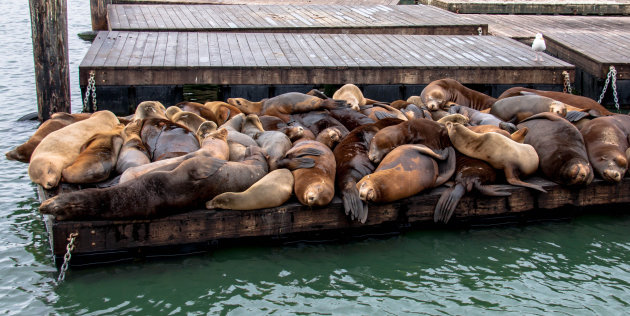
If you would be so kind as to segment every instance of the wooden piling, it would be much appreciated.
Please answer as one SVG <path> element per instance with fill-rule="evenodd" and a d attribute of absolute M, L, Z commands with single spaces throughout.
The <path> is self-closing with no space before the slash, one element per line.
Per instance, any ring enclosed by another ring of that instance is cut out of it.
<path fill-rule="evenodd" d="M 92 30 L 97 31 L 104 30 L 108 30 L 107 7 L 107 5 L 112 4 L 112 0 L 90 0 Z"/>
<path fill-rule="evenodd" d="M 70 112 L 71 108 L 67 27 L 67 0 L 29 0 L 31 18 L 34 60 L 38 106 L 38 116 L 41 121 L 47 120 L 54 112 Z"/>

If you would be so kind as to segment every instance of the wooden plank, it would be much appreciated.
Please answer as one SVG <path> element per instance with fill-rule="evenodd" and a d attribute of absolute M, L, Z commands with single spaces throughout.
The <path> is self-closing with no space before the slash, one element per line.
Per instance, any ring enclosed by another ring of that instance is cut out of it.
<path fill-rule="evenodd" d="M 164 32 L 159 32 L 156 39 L 156 43 L 154 53 L 152 60 L 151 66 L 156 67 L 161 67 L 164 65 L 166 56 L 169 34 Z M 150 34 L 155 34 L 154 32 Z"/>
<path fill-rule="evenodd" d="M 128 66 L 130 60 L 138 37 L 143 34 L 129 33 L 127 37 L 119 57 L 114 66 L 120 67 L 124 67 Z"/>
<path fill-rule="evenodd" d="M 529 0 L 525 1 L 521 0 L 504 0 L 500 1 L 498 6 L 496 0 L 418 0 L 423 4 L 429 4 L 453 12 L 464 14 L 478 13 L 489 14 L 541 14 L 588 15 L 630 15 L 630 0 Z"/>
<path fill-rule="evenodd" d="M 111 48 L 104 61 L 103 65 L 106 67 L 111 66 L 115 66 L 118 60 L 121 56 L 125 42 L 129 34 L 128 32 L 121 32 L 118 36 L 114 38 L 114 43 Z"/>
<path fill-rule="evenodd" d="M 142 4 L 146 5 L 151 4 L 197 4 L 195 5 L 207 4 L 218 5 L 216 4 L 227 5 L 284 5 L 289 4 L 312 5 L 344 4 L 348 2 L 347 0 L 111 0 L 117 4 Z M 399 0 L 355 0 L 352 4 L 361 5 L 395 5 L 399 4 Z"/>
<path fill-rule="evenodd" d="M 133 47 L 131 55 L 127 61 L 127 65 L 120 63 L 117 65 L 120 67 L 140 65 L 143 55 L 144 47 L 146 43 L 149 33 L 145 32 L 137 34 L 137 37 Z M 161 51 L 158 49 L 156 49 L 156 52 Z"/>
<path fill-rule="evenodd" d="M 145 43 L 143 54 L 139 64 L 129 64 L 130 67 L 152 66 L 156 62 L 157 56 L 159 59 L 159 55 L 153 53 L 158 44 L 159 34 L 157 33 L 149 33 L 147 36 L 146 45 Z"/>

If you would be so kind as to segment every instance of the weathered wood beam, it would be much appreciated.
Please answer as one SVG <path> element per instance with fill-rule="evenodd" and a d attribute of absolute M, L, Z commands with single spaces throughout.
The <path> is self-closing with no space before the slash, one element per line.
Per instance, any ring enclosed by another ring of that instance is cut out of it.
<path fill-rule="evenodd" d="M 67 0 L 29 0 L 31 20 L 34 58 L 39 119 L 43 121 L 48 119 L 54 112 L 71 112 L 68 47 L 67 28 Z"/>
<path fill-rule="evenodd" d="M 92 30 L 96 31 L 103 30 L 108 30 L 107 5 L 112 4 L 112 0 L 90 0 Z"/>

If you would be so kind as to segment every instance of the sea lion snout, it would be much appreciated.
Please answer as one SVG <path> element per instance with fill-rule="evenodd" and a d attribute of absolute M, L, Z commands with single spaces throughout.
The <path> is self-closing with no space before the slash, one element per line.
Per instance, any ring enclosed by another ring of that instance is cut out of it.
<path fill-rule="evenodd" d="M 602 175 L 604 179 L 605 180 L 611 182 L 620 182 L 621 180 L 621 174 L 619 171 L 612 169 L 607 169 L 605 170 L 604 170 Z"/>
<path fill-rule="evenodd" d="M 550 112 L 551 112 L 558 115 L 562 117 L 566 117 L 567 111 L 566 105 L 564 103 L 557 101 L 553 101 L 550 105 Z"/>
<path fill-rule="evenodd" d="M 363 181 L 356 185 L 359 187 L 359 196 L 361 200 L 365 201 L 374 200 L 375 196 L 375 191 L 372 184 L 369 180 Z"/>
<path fill-rule="evenodd" d="M 568 175 L 570 179 L 568 183 L 570 185 L 578 185 L 587 184 L 591 170 L 590 170 L 589 166 L 583 163 L 581 163 L 572 165 L 569 171 Z"/>

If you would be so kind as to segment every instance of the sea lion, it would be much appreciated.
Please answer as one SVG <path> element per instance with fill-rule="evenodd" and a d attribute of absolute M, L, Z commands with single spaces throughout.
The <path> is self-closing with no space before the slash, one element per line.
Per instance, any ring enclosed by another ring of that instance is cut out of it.
<path fill-rule="evenodd" d="M 294 177 L 294 192 L 300 203 L 309 206 L 324 206 L 330 203 L 334 196 L 335 173 L 336 167 L 334 155 L 330 149 L 325 145 L 317 141 L 307 140 L 298 140 L 294 145 L 278 163 L 278 168 L 286 168 L 291 169 Z"/>
<path fill-rule="evenodd" d="M 170 120 L 172 120 L 173 115 L 174 115 L 179 112 L 182 112 L 181 108 L 180 108 L 176 106 L 169 106 L 166 110 L 165 112 L 165 116 Z"/>
<path fill-rule="evenodd" d="M 235 210 L 250 210 L 276 207 L 281 205 L 289 199 L 293 192 L 294 180 L 292 172 L 287 169 L 277 169 L 272 171 L 259 180 L 246 190 L 242 192 L 226 192 L 218 195 L 206 203 L 206 209 L 213 209 L 217 208 Z"/>
<path fill-rule="evenodd" d="M 133 118 L 135 120 L 140 120 L 152 117 L 161 118 L 166 119 L 166 113 L 165 115 L 166 110 L 163 104 L 157 101 L 144 101 L 137 105 Z"/>
<path fill-rule="evenodd" d="M 466 106 L 478 110 L 482 110 L 491 107 L 497 99 L 477 91 L 467 88 L 455 80 L 448 78 L 434 81 L 428 84 L 421 93 L 420 97 L 423 104 L 425 104 L 430 111 L 443 110 L 448 110 L 448 102 L 452 102 L 457 104 Z"/>
<path fill-rule="evenodd" d="M 112 171 L 115 170 L 120 150 L 123 143 L 123 138 L 121 135 L 124 125 L 120 124 L 112 130 L 104 133 L 99 133 L 90 138 L 82 147 L 78 156 L 74 162 L 62 171 L 62 178 L 64 182 L 81 184 L 101 182 L 108 179 Z"/>
<path fill-rule="evenodd" d="M 191 131 L 196 133 L 199 127 L 203 122 L 207 121 L 206 119 L 194 113 L 185 111 L 181 111 L 175 114 L 169 119 L 178 124 L 182 125 L 186 127 Z"/>
<path fill-rule="evenodd" d="M 333 99 L 344 100 L 350 105 L 351 109 L 355 111 L 359 111 L 361 106 L 363 106 L 366 104 L 366 100 L 363 95 L 361 91 L 356 85 L 352 84 L 346 84 L 340 88 L 334 93 L 332 97 Z"/>
<path fill-rule="evenodd" d="M 283 133 L 293 142 L 298 139 L 302 137 L 304 132 L 304 127 L 297 125 L 289 125 L 280 119 L 274 116 L 264 115 L 258 117 L 261 122 L 265 131 L 278 131 Z"/>
<path fill-rule="evenodd" d="M 337 127 L 329 127 L 319 133 L 316 138 L 316 141 L 322 143 L 332 150 L 334 149 L 336 144 L 343 138 L 342 133 Z"/>
<path fill-rule="evenodd" d="M 445 126 L 433 121 L 425 119 L 414 119 L 396 125 L 383 128 L 374 135 L 370 144 L 368 156 L 371 161 L 378 164 L 385 155 L 398 146 L 405 144 L 423 144 L 434 150 L 442 149 L 451 146 L 451 144 Z"/>
<path fill-rule="evenodd" d="M 360 197 L 362 201 L 383 202 L 391 202 L 414 195 L 424 190 L 438 186 L 447 181 L 454 173 L 456 166 L 455 150 L 451 147 L 435 151 L 424 145 L 414 144 L 407 144 L 398 147 L 388 153 L 373 173 L 362 178 L 357 184 Z M 439 165 L 434 159 L 442 160 Z"/>
<path fill-rule="evenodd" d="M 190 112 L 194 113 L 207 120 L 212 121 L 218 124 L 218 120 L 214 112 L 210 108 L 206 107 L 201 103 L 195 102 L 184 101 L 176 104 L 175 106 L 180 108 L 183 111 Z"/>
<path fill-rule="evenodd" d="M 449 115 L 449 112 L 441 109 L 437 110 L 428 111 L 431 117 L 432 120 L 437 121 L 446 116 Z"/>
<path fill-rule="evenodd" d="M 491 114 L 506 122 L 517 123 L 533 115 L 544 112 L 550 112 L 562 117 L 565 117 L 567 112 L 565 104 L 547 97 L 536 95 L 522 95 L 499 100 L 493 104 L 489 114 Z"/>
<path fill-rule="evenodd" d="M 594 170 L 600 177 L 609 182 L 620 182 L 628 169 L 628 158 L 626 153 L 630 145 L 630 116 L 624 115 L 613 115 L 596 118 L 586 123 L 580 131 L 583 137 L 589 160 Z"/>
<path fill-rule="evenodd" d="M 190 131 L 187 127 L 173 122 L 165 118 L 148 118 L 143 120 L 140 136 L 150 155 L 151 161 L 155 161 L 180 156 L 198 150 L 200 146 L 196 132 Z"/>
<path fill-rule="evenodd" d="M 117 117 L 111 111 L 99 111 L 92 114 L 89 118 L 69 125 L 47 135 L 34 150 L 29 164 L 28 173 L 31 179 L 34 183 L 39 184 L 46 189 L 50 189 L 56 186 L 60 179 L 62 170 L 73 162 L 79 154 L 81 148 L 86 141 L 96 134 L 109 131 L 119 124 Z"/>
<path fill-rule="evenodd" d="M 83 113 L 71 114 L 63 112 L 53 113 L 50 119 L 47 120 L 40 125 L 35 133 L 30 137 L 28 141 L 5 154 L 8 160 L 16 160 L 22 162 L 28 163 L 34 150 L 44 138 L 49 134 L 76 122 L 89 118 L 92 113 Z"/>
<path fill-rule="evenodd" d="M 219 159 L 200 156 L 195 156 L 180 163 L 171 171 L 155 171 L 144 175 L 134 180 L 107 188 L 98 189 L 92 188 L 58 195 L 43 202 L 39 209 L 42 214 L 51 214 L 58 220 L 101 219 L 143 219 L 169 215 L 183 212 L 196 208 L 203 207 L 205 202 L 224 192 L 237 192 L 244 191 L 264 176 L 267 172 L 267 164 L 262 150 L 258 147 L 251 147 L 246 159 L 241 162 L 230 162 Z"/>
<path fill-rule="evenodd" d="M 238 161 L 244 158 L 246 153 L 247 147 L 254 146 L 258 146 L 257 142 L 251 137 L 245 134 L 240 132 L 243 124 L 247 116 L 243 113 L 238 114 L 223 124 L 218 128 L 225 128 L 228 132 L 228 143 L 230 150 L 230 161 Z"/>
<path fill-rule="evenodd" d="M 276 116 L 289 123 L 289 115 L 293 114 L 325 109 L 333 109 L 341 107 L 347 107 L 347 103 L 343 100 L 327 99 L 322 99 L 318 97 L 296 92 L 291 92 L 257 102 L 253 102 L 242 98 L 230 98 L 226 101 L 246 114 L 269 115 Z"/>
<path fill-rule="evenodd" d="M 219 101 L 214 101 L 210 102 L 206 102 L 203 107 L 209 108 L 214 114 L 217 120 L 216 123 L 220 125 L 237 115 L 242 113 L 239 109 L 225 102 Z"/>
<path fill-rule="evenodd" d="M 407 116 L 404 115 L 401 111 L 386 104 L 382 103 L 377 103 L 371 106 L 361 107 L 361 113 L 367 116 L 373 120 L 376 121 L 380 119 L 387 118 L 397 118 L 403 120 L 407 120 Z"/>
<path fill-rule="evenodd" d="M 551 98 L 564 103 L 568 105 L 589 111 L 594 110 L 591 114 L 598 115 L 610 115 L 614 114 L 595 101 L 587 97 L 554 91 L 545 91 L 532 89 L 521 87 L 514 87 L 507 90 L 500 95 L 498 100 L 514 96 L 524 95 L 529 93 L 533 93 L 539 95 Z"/>
<path fill-rule="evenodd" d="M 527 176 L 532 174 L 538 169 L 539 159 L 535 149 L 530 144 L 521 144 L 501 135 L 492 132 L 480 134 L 474 132 L 460 124 L 447 122 L 446 126 L 450 140 L 458 151 L 470 157 L 482 160 L 488 163 L 493 167 L 497 169 L 502 169 L 505 173 L 506 179 L 510 184 L 522 186 L 534 189 L 542 192 L 546 192 L 541 186 L 528 183 L 519 179 L 519 175 Z"/>
<path fill-rule="evenodd" d="M 253 138 L 259 146 L 265 150 L 267 154 L 267 158 L 269 165 L 269 170 L 276 170 L 278 160 L 284 157 L 284 155 L 292 148 L 292 142 L 284 133 L 276 131 L 265 131 L 263 128 L 258 116 L 254 114 L 248 114 L 243 124 L 241 132 Z"/>
<path fill-rule="evenodd" d="M 478 125 L 476 126 L 466 126 L 471 130 L 477 133 L 481 133 L 494 132 L 509 138 L 519 143 L 523 143 L 528 131 L 528 128 L 517 129 L 514 133 L 511 134 L 505 130 L 498 127 L 494 125 Z"/>
<path fill-rule="evenodd" d="M 128 124 L 123 130 L 121 134 L 123 141 L 116 163 L 116 172 L 122 175 L 124 171 L 130 168 L 148 164 L 151 162 L 149 153 L 140 136 L 140 131 L 142 127 L 142 120 L 138 120 Z"/>
<path fill-rule="evenodd" d="M 512 123 L 506 122 L 493 115 L 489 113 L 484 113 L 468 107 L 455 104 L 450 107 L 449 113 L 456 113 L 461 114 L 469 118 L 469 125 L 494 125 L 499 127 L 509 132 L 509 133 L 513 133 L 517 130 L 516 126 Z"/>
<path fill-rule="evenodd" d="M 443 192 L 435 207 L 434 216 L 434 222 L 439 222 L 448 223 L 454 212 L 459 202 L 466 192 L 470 192 L 474 188 L 482 194 L 490 196 L 508 196 L 512 193 L 502 190 L 500 186 L 490 185 L 496 181 L 496 170 L 486 162 L 458 153 L 456 161 L 455 184 Z"/>
<path fill-rule="evenodd" d="M 408 120 L 415 119 L 423 118 L 428 119 L 433 119 L 433 118 L 430 111 L 425 107 L 427 106 L 418 106 L 412 103 L 409 103 L 405 108 L 401 109 L 401 112 L 406 116 Z"/>
<path fill-rule="evenodd" d="M 441 118 L 437 122 L 441 124 L 446 124 L 446 122 L 458 123 L 464 125 L 468 124 L 469 122 L 469 118 L 463 115 L 455 113 L 456 114 L 450 114 Z"/>
<path fill-rule="evenodd" d="M 211 121 L 205 121 L 197 128 L 196 133 L 197 137 L 201 140 L 202 140 L 209 134 L 217 130 L 217 126 L 218 127 L 216 123 Z"/>
<path fill-rule="evenodd" d="M 335 148 L 333 152 L 335 157 L 336 165 L 336 187 L 342 198 L 346 215 L 351 215 L 352 219 L 356 219 L 365 224 L 368 213 L 368 209 L 367 204 L 361 201 L 356 184 L 360 179 L 374 171 L 375 167 L 368 157 L 369 144 L 373 137 L 381 128 L 401 123 L 404 121 L 394 118 L 378 120 L 376 123 L 363 125 L 352 130 Z"/>
<path fill-rule="evenodd" d="M 345 137 L 349 132 L 349 131 L 344 125 L 329 114 L 329 111 L 312 111 L 307 113 L 292 114 L 290 117 L 290 125 L 299 125 L 309 129 L 316 136 L 320 134 L 324 130 L 331 127 L 335 127 L 342 133 L 341 137 Z"/>
<path fill-rule="evenodd" d="M 348 131 L 352 131 L 354 129 L 365 124 L 370 124 L 375 122 L 374 120 L 365 115 L 360 112 L 355 111 L 347 108 L 341 108 L 339 109 L 334 109 L 328 111 L 331 117 L 332 117 L 342 124 Z"/>
<path fill-rule="evenodd" d="M 545 112 L 530 117 L 519 124 L 519 128 L 527 127 L 530 130 L 525 138 L 525 143 L 533 146 L 538 154 L 540 161 L 539 167 L 543 174 L 550 180 L 560 184 L 569 185 L 588 185 L 593 180 L 594 174 L 587 155 L 583 138 L 578 129 L 565 119 L 554 114 Z"/>

